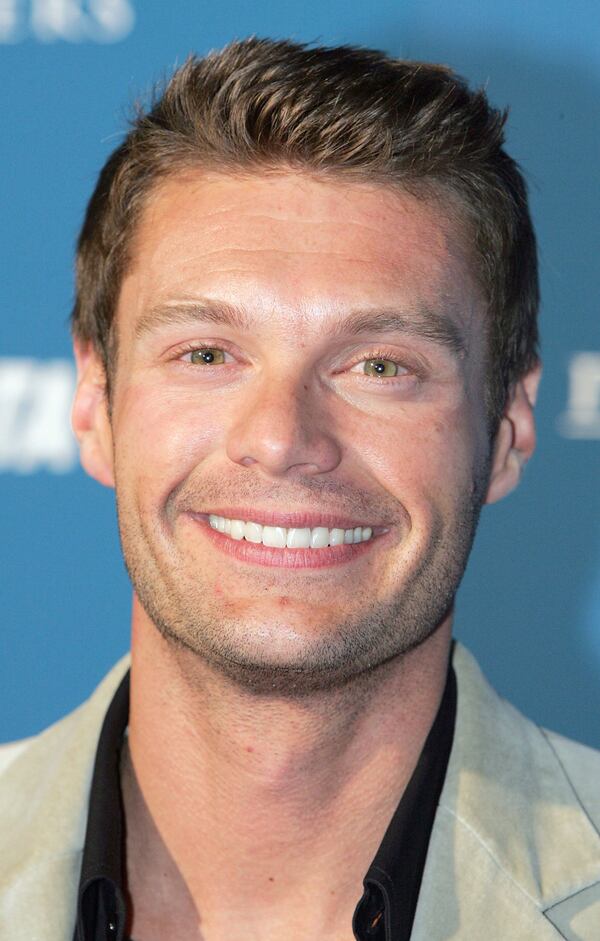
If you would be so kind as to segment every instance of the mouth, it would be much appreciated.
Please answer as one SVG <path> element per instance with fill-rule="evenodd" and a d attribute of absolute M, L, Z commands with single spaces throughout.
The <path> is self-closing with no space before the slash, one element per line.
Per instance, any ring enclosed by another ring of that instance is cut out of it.
<path fill-rule="evenodd" d="M 330 516 L 320 517 L 314 514 L 298 513 L 261 513 L 259 519 L 247 518 L 241 512 L 230 515 L 191 513 L 191 517 L 201 523 L 215 543 L 220 549 L 245 561 L 263 565 L 273 565 L 296 568 L 329 566 L 347 561 L 368 550 L 377 538 L 390 531 L 387 527 L 360 523 L 347 519 L 335 519 Z"/>

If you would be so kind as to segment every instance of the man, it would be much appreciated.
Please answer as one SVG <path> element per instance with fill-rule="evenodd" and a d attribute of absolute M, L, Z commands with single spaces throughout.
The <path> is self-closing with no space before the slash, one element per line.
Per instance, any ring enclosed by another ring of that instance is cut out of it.
<path fill-rule="evenodd" d="M 123 552 L 134 588 L 131 672 L 121 662 L 82 708 L 34 740 L 9 748 L 0 788 L 8 833 L 1 863 L 3 937 L 44 941 L 105 939 L 234 941 L 391 939 L 590 939 L 600 937 L 600 761 L 593 751 L 537 728 L 494 694 L 465 650 L 451 643 L 453 604 L 482 507 L 513 490 L 535 446 L 533 408 L 539 378 L 535 242 L 521 174 L 502 148 L 503 117 L 448 70 L 356 49 L 310 49 L 285 42 L 249 40 L 183 66 L 103 168 L 80 237 L 73 327 L 79 376 L 73 419 L 84 467 L 98 482 L 115 487 Z"/>

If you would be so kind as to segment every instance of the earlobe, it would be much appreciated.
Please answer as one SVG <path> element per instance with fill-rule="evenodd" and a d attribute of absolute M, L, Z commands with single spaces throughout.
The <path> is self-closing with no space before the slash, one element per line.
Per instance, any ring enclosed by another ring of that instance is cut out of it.
<path fill-rule="evenodd" d="M 515 383 L 499 426 L 494 445 L 491 473 L 485 502 L 490 504 L 498 501 L 515 489 L 520 480 L 525 466 L 535 450 L 536 436 L 534 410 L 541 373 L 541 365 L 537 364 L 533 369 Z"/>
<path fill-rule="evenodd" d="M 102 361 L 90 342 L 84 343 L 76 339 L 74 346 L 74 352 L 77 368 L 78 379 L 72 410 L 72 428 L 79 443 L 81 464 L 90 476 L 105 486 L 114 488 L 112 436 L 106 392 L 106 376 Z"/>

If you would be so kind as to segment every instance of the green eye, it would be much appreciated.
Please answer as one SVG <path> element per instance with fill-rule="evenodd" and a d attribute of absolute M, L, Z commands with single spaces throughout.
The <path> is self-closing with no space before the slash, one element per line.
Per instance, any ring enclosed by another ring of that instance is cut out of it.
<path fill-rule="evenodd" d="M 385 359 L 373 359 L 369 360 L 366 360 L 364 366 L 364 374 L 376 377 L 395 377 L 398 373 L 398 365 L 393 361 Z"/>
<path fill-rule="evenodd" d="M 190 360 L 192 364 L 207 365 L 222 364 L 224 361 L 224 351 L 217 348 L 201 348 L 201 349 L 192 350 Z"/>

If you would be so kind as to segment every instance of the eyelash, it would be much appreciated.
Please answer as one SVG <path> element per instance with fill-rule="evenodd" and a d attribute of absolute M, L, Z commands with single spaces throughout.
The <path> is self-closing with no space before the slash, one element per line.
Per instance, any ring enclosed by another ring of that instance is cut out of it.
<path fill-rule="evenodd" d="M 186 344 L 175 351 L 174 356 L 176 359 L 186 354 L 204 350 L 214 350 L 212 349 L 220 350 L 225 353 L 232 355 L 228 349 L 221 343 L 212 344 L 208 343 L 201 344 L 197 343 L 192 343 Z"/>
<path fill-rule="evenodd" d="M 351 364 L 350 370 L 361 363 L 375 361 L 386 361 L 394 363 L 401 370 L 407 371 L 395 377 L 383 377 L 389 385 L 393 380 L 397 381 L 413 376 L 420 377 L 422 371 L 417 363 L 410 363 L 405 359 L 398 359 L 398 354 L 387 350 L 377 349 L 372 351 L 367 355 L 362 355 Z M 369 380 L 381 383 L 381 378 L 378 378 L 364 374 L 363 378 Z"/>
<path fill-rule="evenodd" d="M 392 362 L 401 369 L 406 369 L 407 371 L 395 377 L 386 377 L 378 378 L 364 374 L 362 378 L 380 384 L 384 381 L 389 385 L 414 377 L 421 380 L 424 370 L 423 365 L 417 362 L 410 363 L 396 359 L 397 353 L 380 349 L 376 349 L 352 362 L 349 368 L 351 370 L 356 366 L 363 362 L 382 360 Z M 189 353 L 204 350 L 217 349 L 228 355 L 234 356 L 221 341 L 221 345 L 207 343 L 203 344 L 193 343 L 187 344 L 177 350 L 174 355 L 177 360 Z M 183 365 L 192 366 L 189 361 L 185 361 Z M 228 364 L 216 364 L 218 366 Z"/>

